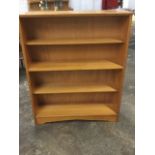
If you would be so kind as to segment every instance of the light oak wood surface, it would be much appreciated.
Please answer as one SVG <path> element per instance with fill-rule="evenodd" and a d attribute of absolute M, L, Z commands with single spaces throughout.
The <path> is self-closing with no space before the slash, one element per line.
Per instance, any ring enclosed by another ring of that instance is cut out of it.
<path fill-rule="evenodd" d="M 20 14 L 20 29 L 23 53 L 26 66 L 26 70 L 32 101 L 32 106 L 34 117 L 36 124 L 41 124 L 49 122 L 68 120 L 93 120 L 116 121 L 118 120 L 121 102 L 123 83 L 127 58 L 127 54 L 131 23 L 132 12 L 120 10 L 110 10 L 108 11 L 84 12 L 64 11 L 56 12 L 48 11 L 46 12 L 30 11 Z"/>
<path fill-rule="evenodd" d="M 107 106 L 101 103 L 96 103 L 92 104 L 86 103 L 77 104 L 71 103 L 73 104 L 61 104 L 55 105 L 57 104 L 52 105 L 48 105 L 38 108 L 37 114 L 36 116 L 37 118 L 44 117 L 60 117 L 71 116 L 69 117 L 76 116 L 94 116 L 106 116 L 116 115 L 116 113 Z"/>
<path fill-rule="evenodd" d="M 118 39 L 108 38 L 110 39 L 98 38 L 93 39 L 89 38 L 81 38 L 79 39 L 64 39 L 60 40 L 62 39 L 46 40 L 31 40 L 27 42 L 27 45 L 75 45 L 90 44 L 118 44 L 123 43 L 123 41 Z"/>
<path fill-rule="evenodd" d="M 73 104 L 65 104 L 45 106 L 39 108 L 36 115 L 38 123 L 41 124 L 47 122 L 55 121 L 68 120 L 73 120 L 71 119 L 78 120 L 87 120 L 91 119 L 106 120 L 107 118 L 112 121 L 112 119 L 114 120 L 116 113 L 107 106 L 103 104 L 99 103 L 95 103 L 93 104 L 85 103 L 77 104 L 71 103 Z"/>
<path fill-rule="evenodd" d="M 119 15 L 123 16 L 127 16 L 132 15 L 132 12 L 124 10 L 110 10 L 94 11 L 60 11 L 56 12 L 52 11 L 33 11 L 29 10 L 25 11 L 24 9 L 24 11 L 20 13 L 20 17 L 24 17 L 26 18 L 30 17 L 30 18 L 34 17 L 38 17 L 55 16 L 53 17 L 58 16 L 63 16 L 61 17 L 69 16 L 67 17 L 74 16 L 121 16 Z"/>
<path fill-rule="evenodd" d="M 104 115 L 116 115 L 116 113 L 107 106 L 101 103 L 95 103 L 91 104 L 87 103 L 76 104 L 72 103 L 73 104 L 58 104 L 60 105 L 55 104 L 48 106 L 50 105 L 43 106 L 39 108 L 38 109 L 37 113 L 37 117 L 43 117 L 58 116 L 87 116 L 91 115 L 95 116 Z"/>
<path fill-rule="evenodd" d="M 61 93 L 77 93 L 81 92 L 79 93 L 92 92 L 115 92 L 117 91 L 113 88 L 109 86 L 103 85 L 91 84 L 87 85 L 89 84 L 83 84 L 79 85 L 75 84 L 69 85 L 70 84 L 65 85 L 59 84 L 60 85 L 56 84 L 58 85 L 52 84 L 45 84 L 47 85 L 42 85 L 37 87 L 37 88 L 34 89 L 34 94 L 44 94 Z"/>
<path fill-rule="evenodd" d="M 30 65 L 29 69 L 27 69 L 31 72 L 35 72 L 52 71 L 60 71 L 77 70 L 111 70 L 120 69 L 124 68 L 122 66 L 106 60 L 101 60 L 103 61 L 83 61 L 63 62 L 62 61 L 56 62 L 36 62 Z"/>

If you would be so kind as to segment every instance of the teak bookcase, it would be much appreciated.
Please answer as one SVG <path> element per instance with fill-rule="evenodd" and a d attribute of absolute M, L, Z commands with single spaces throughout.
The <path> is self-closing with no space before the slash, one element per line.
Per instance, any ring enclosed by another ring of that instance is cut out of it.
<path fill-rule="evenodd" d="M 127 58 L 128 44 L 130 33 L 130 29 L 132 13 L 128 11 L 110 11 L 88 12 L 82 12 L 64 11 L 56 12 L 49 11 L 45 12 L 34 12 L 22 14 L 20 16 L 20 32 L 21 36 L 23 53 L 26 67 L 26 71 L 29 84 L 30 92 L 32 99 L 32 108 L 36 124 L 41 124 L 49 122 L 68 120 L 94 120 L 117 121 L 120 108 L 123 80 Z"/>

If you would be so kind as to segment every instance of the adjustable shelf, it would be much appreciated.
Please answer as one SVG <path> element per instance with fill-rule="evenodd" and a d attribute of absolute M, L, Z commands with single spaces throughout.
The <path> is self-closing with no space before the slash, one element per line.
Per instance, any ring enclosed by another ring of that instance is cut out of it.
<path fill-rule="evenodd" d="M 77 39 L 79 38 L 73 39 L 74 38 L 70 39 L 52 39 L 54 40 L 38 39 L 39 40 L 36 39 L 27 41 L 27 43 L 25 44 L 33 46 L 34 45 L 77 45 L 92 44 L 119 44 L 123 43 L 123 41 L 119 39 L 109 38 L 87 38 L 81 39 L 83 38 Z"/>
<path fill-rule="evenodd" d="M 25 61 L 26 69 L 32 102 L 32 106 L 35 123 L 40 124 L 57 121 L 72 120 L 92 120 L 117 121 L 119 113 L 121 101 L 121 97 L 123 85 L 123 78 L 125 71 L 125 66 L 127 59 L 128 42 L 129 40 L 132 13 L 128 11 L 110 10 L 112 11 L 81 12 L 67 11 L 60 11 L 56 12 L 52 11 L 33 11 L 21 14 L 20 17 L 20 31 L 23 54 Z"/>
<path fill-rule="evenodd" d="M 85 120 L 94 119 L 106 120 L 103 118 L 106 117 L 108 121 L 108 119 L 114 119 L 116 116 L 117 115 L 115 111 L 113 110 L 105 104 L 99 103 L 71 103 L 69 104 L 55 104 L 40 106 L 37 111 L 36 118 L 37 116 L 38 123 L 42 123 L 54 121 L 68 120 L 81 119 Z"/>
<path fill-rule="evenodd" d="M 62 84 L 64 85 L 60 84 L 44 84 L 40 86 L 38 86 L 38 87 L 34 89 L 34 94 L 49 94 L 66 93 L 78 93 L 95 92 L 116 92 L 116 89 L 113 88 L 107 85 L 99 84 L 71 84 L 73 85 L 66 84 L 68 85 Z"/>
<path fill-rule="evenodd" d="M 35 72 L 52 71 L 61 71 L 78 70 L 112 70 L 123 69 L 123 67 L 122 66 L 117 64 L 110 61 L 105 60 L 99 61 L 101 60 L 91 61 L 82 61 L 78 60 L 80 61 L 66 62 L 61 61 L 55 62 L 36 62 L 32 64 L 30 64 L 30 66 L 28 70 L 31 72 Z"/>

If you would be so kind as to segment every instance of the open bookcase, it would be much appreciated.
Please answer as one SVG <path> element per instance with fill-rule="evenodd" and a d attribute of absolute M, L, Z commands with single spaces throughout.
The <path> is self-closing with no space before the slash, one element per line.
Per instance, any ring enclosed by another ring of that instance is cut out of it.
<path fill-rule="evenodd" d="M 46 12 L 36 12 L 21 14 L 20 17 L 20 32 L 21 36 L 23 53 L 26 66 L 26 70 L 32 101 L 32 108 L 36 124 L 41 124 L 54 121 L 73 120 L 94 120 L 117 121 L 119 113 L 122 93 L 123 81 L 127 56 L 128 44 L 130 33 L 130 29 L 132 13 L 128 11 L 110 11 L 88 12 L 82 12 L 64 11 L 56 12 L 48 11 Z"/>

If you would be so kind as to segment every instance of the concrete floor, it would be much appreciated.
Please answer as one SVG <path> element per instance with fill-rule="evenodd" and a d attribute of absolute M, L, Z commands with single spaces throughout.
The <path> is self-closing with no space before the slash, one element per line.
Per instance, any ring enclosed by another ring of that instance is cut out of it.
<path fill-rule="evenodd" d="M 24 70 L 20 70 L 20 86 L 19 84 L 20 97 L 19 102 L 20 100 L 20 155 L 134 155 L 134 136 L 135 124 L 134 120 L 135 114 L 134 100 L 135 96 L 134 89 L 135 89 L 134 78 L 135 73 L 134 66 L 135 49 L 134 44 L 134 27 L 133 30 L 133 36 L 130 41 L 128 60 L 128 63 L 126 73 L 122 103 L 119 122 L 115 123 L 91 121 L 73 121 L 57 123 L 52 123 L 39 126 L 35 126 L 32 115 L 29 93 L 27 92 L 29 91 L 26 79 Z"/>

